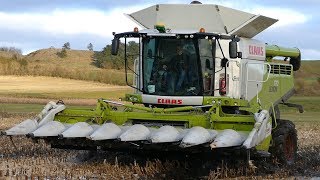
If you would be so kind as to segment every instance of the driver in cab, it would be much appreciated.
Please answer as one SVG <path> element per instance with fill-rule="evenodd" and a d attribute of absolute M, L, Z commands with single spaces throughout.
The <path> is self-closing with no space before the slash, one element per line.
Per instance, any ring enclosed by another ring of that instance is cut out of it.
<path fill-rule="evenodd" d="M 192 73 L 189 73 L 192 71 L 189 66 L 190 64 L 190 58 L 187 54 L 183 52 L 183 49 L 179 44 L 176 48 L 176 53 L 172 58 L 170 62 L 171 67 L 170 68 L 171 71 L 175 73 L 178 77 L 177 76 L 177 81 L 175 86 L 175 90 L 178 91 L 180 91 L 183 85 L 187 85 L 188 83 L 188 75 Z"/>

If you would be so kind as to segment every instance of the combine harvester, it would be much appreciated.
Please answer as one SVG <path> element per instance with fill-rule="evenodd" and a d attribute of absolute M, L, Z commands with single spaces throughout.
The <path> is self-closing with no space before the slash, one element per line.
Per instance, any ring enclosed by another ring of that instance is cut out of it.
<path fill-rule="evenodd" d="M 8 136 L 25 135 L 33 139 L 44 139 L 53 148 L 76 149 L 96 149 L 121 151 L 131 149 L 162 151 L 200 152 L 209 151 L 240 151 L 249 152 L 265 156 L 273 156 L 277 158 L 284 164 L 293 164 L 297 149 L 297 134 L 294 124 L 287 120 L 281 120 L 278 104 L 298 107 L 302 111 L 302 106 L 285 103 L 294 93 L 294 80 L 293 71 L 300 69 L 301 55 L 298 48 L 286 48 L 275 45 L 269 45 L 257 40 L 251 39 L 256 35 L 278 21 L 265 16 L 252 14 L 217 5 L 192 3 L 190 4 L 159 4 L 127 15 L 145 29 L 140 30 L 136 28 L 131 32 L 115 33 L 112 42 L 112 54 L 117 55 L 120 45 L 124 47 L 124 56 L 126 64 L 126 76 L 127 84 L 134 89 L 134 93 L 125 95 L 127 103 L 110 101 L 105 99 L 98 99 L 96 109 L 75 109 L 67 108 L 62 101 L 48 103 L 43 110 L 36 118 L 26 120 L 1 134 Z M 128 61 L 127 42 L 134 38 L 139 44 L 139 53 L 132 69 Z M 278 55 L 290 63 L 275 63 L 271 60 Z M 133 73 L 134 81 L 133 86 L 127 79 Z M 120 39 L 124 39 L 124 44 L 120 44 Z"/>

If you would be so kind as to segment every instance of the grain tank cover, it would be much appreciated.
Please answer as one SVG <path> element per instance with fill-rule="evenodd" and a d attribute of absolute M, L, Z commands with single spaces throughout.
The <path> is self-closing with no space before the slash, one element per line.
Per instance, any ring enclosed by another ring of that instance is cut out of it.
<path fill-rule="evenodd" d="M 251 38 L 264 30 L 273 24 L 278 20 L 259 15 L 256 15 L 249 13 L 218 5 L 208 4 L 158 4 L 127 15 L 133 20 L 145 28 L 149 29 L 153 29 L 155 25 L 160 23 L 165 25 L 166 28 L 187 31 L 197 31 L 202 27 L 206 29 L 206 32 L 211 32 L 243 36 L 241 37 Z"/>

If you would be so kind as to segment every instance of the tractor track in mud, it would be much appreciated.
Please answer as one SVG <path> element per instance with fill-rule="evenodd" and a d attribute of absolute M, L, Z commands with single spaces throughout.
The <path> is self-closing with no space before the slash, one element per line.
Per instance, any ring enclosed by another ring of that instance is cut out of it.
<path fill-rule="evenodd" d="M 320 124 L 308 123 L 299 124 L 297 126 L 299 141 L 298 157 L 296 163 L 290 167 L 282 167 L 275 162 L 264 159 L 255 159 L 252 166 L 247 166 L 246 161 L 240 160 L 234 160 L 232 156 L 221 159 L 216 157 L 212 158 L 204 155 L 200 156 L 188 156 L 173 154 L 168 154 L 160 156 L 148 155 L 141 153 L 137 154 L 128 152 L 123 153 L 119 152 L 111 152 L 101 151 L 93 152 L 85 151 L 52 149 L 42 141 L 36 143 L 26 137 L 13 137 L 14 146 L 9 137 L 0 136 L 0 179 L 14 178 L 65 179 L 71 179 L 75 178 L 79 179 L 204 179 L 227 178 L 237 178 L 241 179 L 254 178 L 260 179 L 269 178 L 308 177 L 320 177 L 320 142 L 319 138 L 320 132 Z M 6 129 L 9 126 L 17 123 L 17 117 L 11 116 L 7 118 L 1 118 L 0 130 Z"/>

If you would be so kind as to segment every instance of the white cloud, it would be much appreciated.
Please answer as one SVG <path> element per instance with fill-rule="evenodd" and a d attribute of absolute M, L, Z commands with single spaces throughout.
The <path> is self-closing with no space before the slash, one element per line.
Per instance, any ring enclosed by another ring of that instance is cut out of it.
<path fill-rule="evenodd" d="M 305 60 L 320 60 L 320 50 L 312 49 L 301 49 L 302 59 Z"/>
<path fill-rule="evenodd" d="M 25 31 L 32 31 L 36 30 L 42 32 L 44 32 L 56 35 L 62 34 L 66 35 L 83 34 L 90 34 L 110 38 L 113 32 L 131 31 L 132 29 L 138 25 L 134 23 L 123 14 L 124 10 L 122 9 L 115 9 L 109 12 L 104 12 L 96 10 L 65 10 L 57 9 L 53 11 L 46 14 L 22 13 L 6 13 L 0 12 L 0 28 L 4 28 L 9 29 Z M 129 13 L 134 11 L 140 9 L 140 7 L 132 7 L 125 9 Z"/>
<path fill-rule="evenodd" d="M 280 20 L 275 24 L 271 27 L 282 27 L 292 25 L 296 25 L 306 23 L 311 17 L 308 16 L 300 12 L 290 9 L 281 8 L 263 7 L 255 7 L 254 9 L 253 7 L 252 13 L 257 14 L 263 15 L 269 17 Z"/>
<path fill-rule="evenodd" d="M 142 9 L 142 6 L 133 6 L 125 8 L 118 8 L 108 12 L 105 12 L 97 10 L 86 10 L 64 9 L 57 9 L 45 14 L 35 13 L 8 13 L 0 12 L 0 28 L 12 29 L 24 31 L 32 31 L 37 30 L 56 35 L 63 34 L 69 35 L 86 33 L 100 36 L 110 38 L 113 31 L 118 32 L 129 31 L 137 25 L 123 15 L 124 12 L 129 13 Z M 249 9 L 248 6 L 244 7 L 244 5 L 247 0 L 242 0 L 241 3 L 232 3 L 224 1 L 216 1 L 212 2 L 206 1 L 203 3 L 214 3 L 221 4 L 225 6 L 237 9 L 241 9 L 248 12 L 256 14 L 261 14 L 266 16 L 270 16 L 280 20 L 274 26 L 285 26 L 304 23 L 309 19 L 309 17 L 299 12 L 290 9 L 263 7 L 253 5 Z M 144 5 L 144 7 L 148 7 L 148 5 Z"/>
<path fill-rule="evenodd" d="M 15 42 L 0 41 L 0 46 L 11 47 L 19 47 L 23 46 L 23 44 Z"/>

